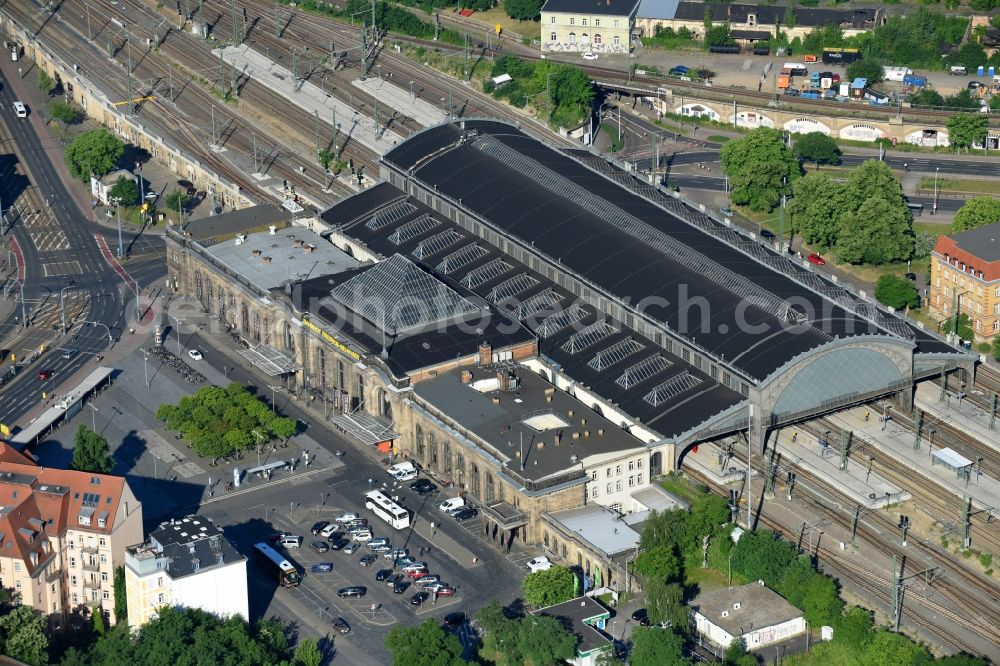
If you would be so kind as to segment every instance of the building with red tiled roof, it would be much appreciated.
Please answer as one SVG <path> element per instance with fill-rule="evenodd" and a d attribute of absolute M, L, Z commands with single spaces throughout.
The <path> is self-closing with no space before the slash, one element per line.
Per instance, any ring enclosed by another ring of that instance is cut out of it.
<path fill-rule="evenodd" d="M 1000 222 L 939 238 L 932 254 L 931 269 L 931 285 L 929 299 L 931 311 L 943 319 L 954 316 L 956 305 L 960 313 L 968 316 L 976 341 L 984 341 L 1000 334 Z"/>
<path fill-rule="evenodd" d="M 124 564 L 126 547 L 143 539 L 141 506 L 123 477 L 41 467 L 4 444 L 0 449 L 0 585 L 18 592 L 22 603 L 50 616 L 52 626 L 61 626 L 71 612 L 102 609 L 111 623 L 114 619 L 114 569 Z"/>

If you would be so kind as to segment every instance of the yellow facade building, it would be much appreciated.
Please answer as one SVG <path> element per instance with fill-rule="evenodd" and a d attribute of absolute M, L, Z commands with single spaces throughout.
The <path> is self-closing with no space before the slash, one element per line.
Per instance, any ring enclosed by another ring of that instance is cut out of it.
<path fill-rule="evenodd" d="M 563 51 L 591 53 L 626 54 L 630 52 L 639 4 L 639 0 L 602 0 L 594 2 L 580 2 L 576 0 L 547 0 L 541 10 L 541 32 L 540 39 L 542 51 L 559 52 Z"/>

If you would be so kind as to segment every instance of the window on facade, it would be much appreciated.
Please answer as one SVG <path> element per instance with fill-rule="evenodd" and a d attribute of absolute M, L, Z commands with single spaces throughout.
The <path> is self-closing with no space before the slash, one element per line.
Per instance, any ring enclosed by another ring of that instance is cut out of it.
<path fill-rule="evenodd" d="M 472 493 L 477 496 L 479 496 L 481 487 L 480 484 L 480 479 L 478 467 L 476 464 L 472 464 L 471 469 L 471 481 Z"/>
<path fill-rule="evenodd" d="M 587 26 L 587 19 L 585 18 L 584 17 L 581 21 L 581 25 L 583 26 Z"/>
<path fill-rule="evenodd" d="M 600 19 L 595 19 L 594 22 L 594 26 L 596 27 L 600 27 Z"/>
<path fill-rule="evenodd" d="M 108 576 L 106 572 L 102 572 L 101 574 L 101 578 L 102 582 L 107 582 L 108 580 Z"/>
<path fill-rule="evenodd" d="M 643 467 L 643 461 L 642 459 L 638 459 L 636 462 L 636 465 L 637 469 L 642 469 Z"/>
<path fill-rule="evenodd" d="M 609 482 L 606 486 L 606 492 L 607 494 L 611 494 L 612 492 L 612 484 L 610 483 Z"/>
<path fill-rule="evenodd" d="M 597 486 L 596 485 L 591 488 L 591 497 L 593 498 L 597 498 L 598 496 L 599 490 Z"/>
<path fill-rule="evenodd" d="M 429 442 L 431 465 L 436 468 L 438 465 L 438 446 L 436 436 L 436 434 L 432 432 L 429 436 Z"/>
<path fill-rule="evenodd" d="M 103 599 L 105 600 L 109 600 L 110 596 L 109 592 L 105 590 L 104 592 L 103 590 Z"/>
<path fill-rule="evenodd" d="M 345 370 L 344 365 L 342 361 L 338 360 L 337 365 L 338 377 L 338 381 L 337 388 L 344 389 L 346 388 L 345 377 Z"/>
<path fill-rule="evenodd" d="M 102 564 L 106 563 L 107 562 L 107 558 L 106 555 L 102 554 L 100 557 L 100 560 Z"/>
<path fill-rule="evenodd" d="M 628 483 L 629 487 L 631 487 L 635 485 L 635 477 L 630 475 L 628 478 Z"/>
<path fill-rule="evenodd" d="M 574 17 L 570 17 L 569 20 L 569 25 L 574 25 L 575 23 L 575 19 Z"/>
<path fill-rule="evenodd" d="M 158 577 L 157 580 L 157 585 L 155 585 L 159 588 L 163 586 L 163 579 L 162 577 Z"/>
<path fill-rule="evenodd" d="M 69 560 L 70 567 L 75 567 L 75 558 L 71 557 Z M 70 542 L 70 545 L 72 545 L 72 542 Z"/>
<path fill-rule="evenodd" d="M 612 476 L 612 469 L 613 468 L 609 467 L 607 468 L 606 469 L 606 477 L 609 478 Z"/>
<path fill-rule="evenodd" d="M 445 441 L 443 447 L 443 467 L 446 472 L 450 472 L 452 468 L 451 465 L 451 453 L 450 442 Z"/>
<path fill-rule="evenodd" d="M 613 26 L 614 28 L 618 28 L 619 26 L 619 21 L 618 19 L 614 19 L 613 22 Z M 615 39 L 616 43 L 617 43 L 618 40 L 617 36 Z"/>
<path fill-rule="evenodd" d="M 638 474 L 637 477 L 637 483 L 640 485 L 644 484 L 643 483 L 643 474 Z"/>
<path fill-rule="evenodd" d="M 634 460 L 630 460 L 628 463 L 628 469 L 629 471 L 633 471 L 634 470 L 635 462 Z"/>
<path fill-rule="evenodd" d="M 550 24 L 553 24 L 553 26 L 556 22 L 556 18 L 555 16 L 551 16 L 550 19 Z"/>
<path fill-rule="evenodd" d="M 616 491 L 621 491 L 623 486 L 622 487 L 622 482 L 623 481 L 620 480 L 616 481 Z"/>
<path fill-rule="evenodd" d="M 14 571 L 20 571 L 21 569 L 21 563 L 17 561 L 15 561 L 14 564 Z"/>
<path fill-rule="evenodd" d="M 592 481 L 596 481 L 598 477 L 598 472 L 595 470 L 591 472 L 591 479 Z"/>
<path fill-rule="evenodd" d="M 613 45 L 616 47 L 620 46 L 621 43 L 620 36 L 616 35 L 613 38 Z"/>
<path fill-rule="evenodd" d="M 555 42 L 557 41 L 557 35 L 555 32 L 551 32 L 550 35 L 550 41 Z"/>
<path fill-rule="evenodd" d="M 620 464 L 616 466 L 616 475 L 621 475 L 622 473 L 622 467 Z"/>
<path fill-rule="evenodd" d="M 576 34 L 571 32 L 568 36 L 568 40 L 570 44 L 575 44 L 576 42 Z"/>

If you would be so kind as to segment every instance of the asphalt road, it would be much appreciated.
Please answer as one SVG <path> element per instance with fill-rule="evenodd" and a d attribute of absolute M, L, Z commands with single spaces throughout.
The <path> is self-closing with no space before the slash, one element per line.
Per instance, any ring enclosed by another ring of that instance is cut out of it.
<path fill-rule="evenodd" d="M 0 65 L 6 80 L 0 92 L 0 122 L 4 123 L 34 183 L 4 184 L 4 206 L 9 209 L 13 199 L 28 187 L 34 187 L 44 206 L 21 216 L 8 214 L 8 221 L 14 220 L 10 232 L 22 251 L 25 266 L 24 295 L 29 320 L 36 326 L 20 334 L 21 346 L 28 344 L 32 350 L 53 339 L 62 323 L 62 299 L 77 299 L 84 305 L 76 320 L 66 319 L 68 333 L 60 337 L 38 361 L 5 387 L 0 399 L 0 423 L 13 424 L 42 400 L 42 392 L 58 391 L 60 382 L 77 371 L 95 355 L 104 352 L 124 331 L 134 298 L 123 298 L 124 280 L 108 265 L 94 234 L 100 234 L 112 249 L 117 247 L 117 234 L 88 220 L 89 210 L 82 210 L 50 160 L 46 147 L 52 138 L 39 135 L 37 125 L 41 117 L 18 119 L 9 111 L 18 94 L 11 85 L 11 76 L 17 76 L 15 67 L 4 58 Z M 137 270 L 152 280 L 166 271 L 162 259 L 162 241 L 146 241 L 130 233 L 124 240 L 132 246 L 141 241 L 143 251 L 136 263 Z M 21 308 L 19 304 L 0 326 L 4 333 L 14 332 L 21 323 Z M 69 359 L 62 359 L 62 350 L 68 348 L 78 351 Z M 44 380 L 38 375 L 41 370 L 52 371 L 52 379 Z M 5 145 L 4 150 L 13 153 L 13 146 Z M 29 85 L 28 78 L 16 85 Z"/>

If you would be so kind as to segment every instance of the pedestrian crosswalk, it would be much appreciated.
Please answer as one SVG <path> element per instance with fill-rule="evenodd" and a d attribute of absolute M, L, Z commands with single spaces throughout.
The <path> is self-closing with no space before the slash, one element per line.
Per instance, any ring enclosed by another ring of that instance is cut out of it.
<path fill-rule="evenodd" d="M 45 277 L 68 275 L 82 274 L 82 269 L 79 260 L 55 260 L 51 261 L 43 261 L 42 265 Z"/>
<path fill-rule="evenodd" d="M 24 215 L 24 225 L 32 242 L 38 251 L 68 250 L 72 247 L 65 234 L 54 217 L 48 210 L 43 211 L 31 211 Z"/>

